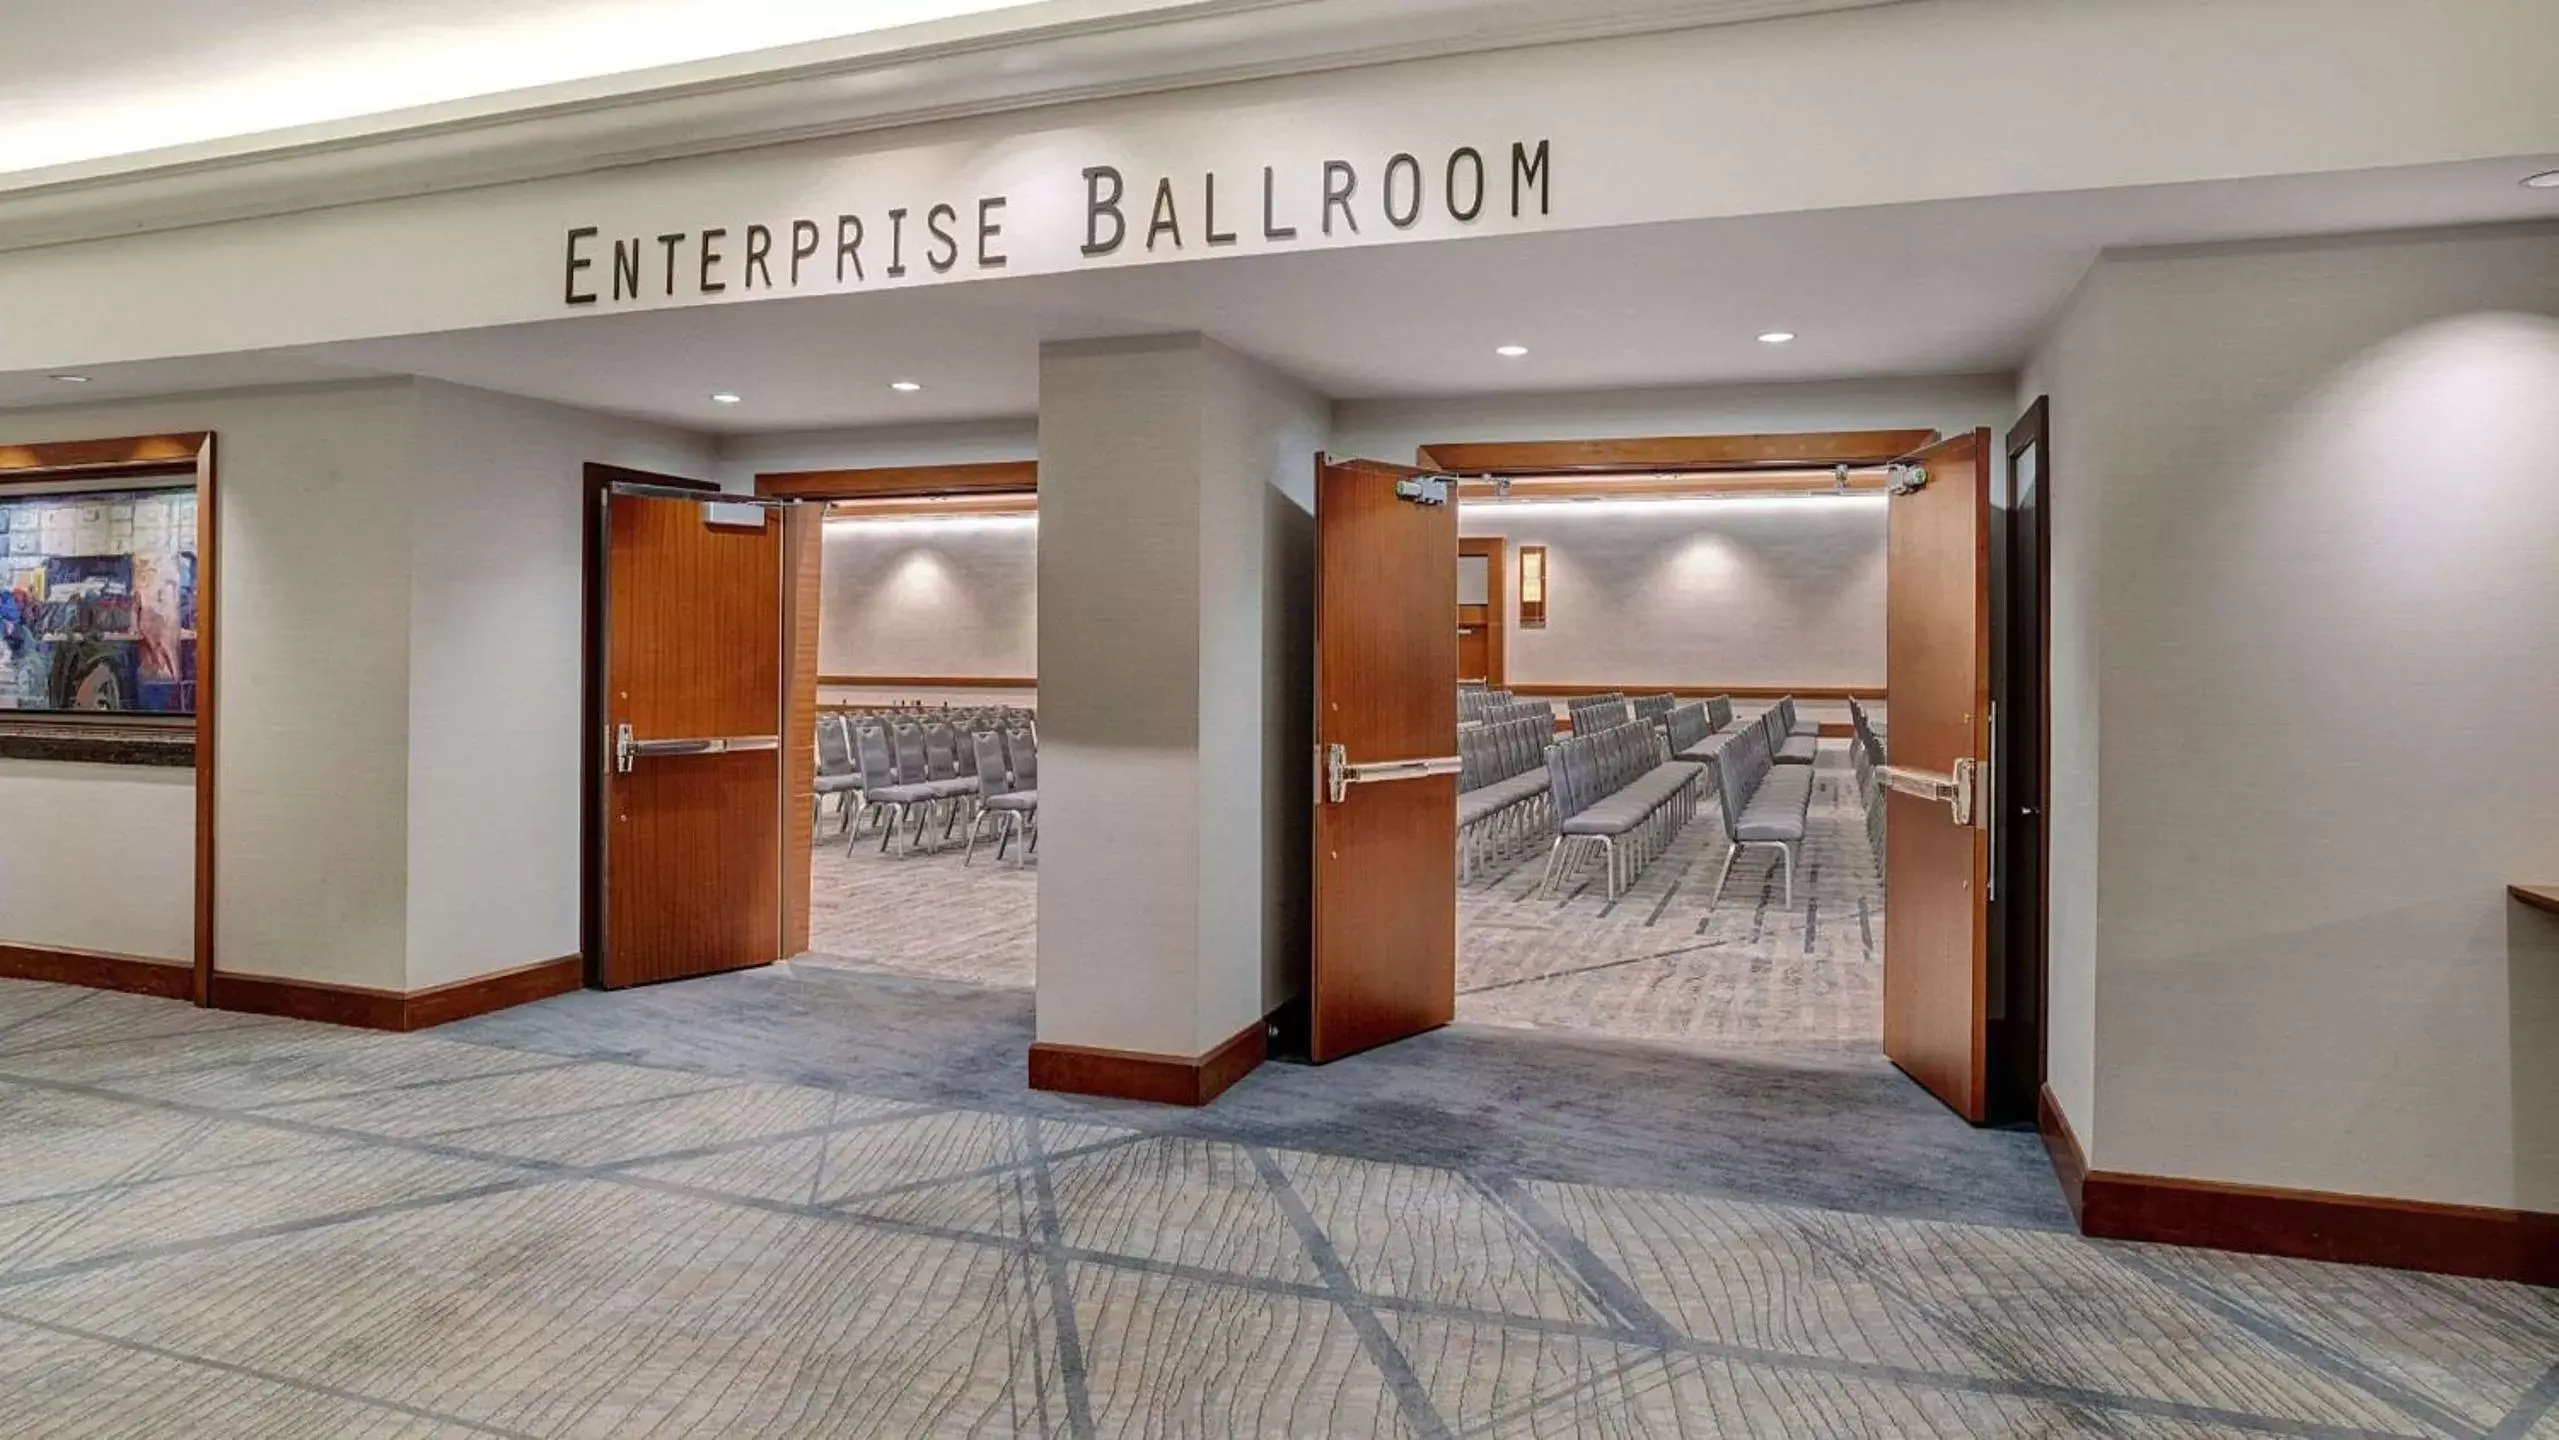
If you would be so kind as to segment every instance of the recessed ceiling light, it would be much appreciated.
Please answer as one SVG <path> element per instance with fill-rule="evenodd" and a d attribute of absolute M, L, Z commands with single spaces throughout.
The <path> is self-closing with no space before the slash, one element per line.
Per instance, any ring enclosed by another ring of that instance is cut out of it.
<path fill-rule="evenodd" d="M 2528 188 L 2541 189 L 2559 189 L 2559 170 L 2552 170 L 2526 177 L 2521 183 Z"/>
<path fill-rule="evenodd" d="M 723 405 L 734 405 L 742 403 L 742 396 L 738 394 L 729 392 L 715 392 L 709 398 L 715 403 Z"/>
<path fill-rule="evenodd" d="M 909 379 L 903 379 L 890 382 L 890 389 L 902 393 L 913 393 L 919 391 L 923 388 L 920 382 Z"/>
<path fill-rule="evenodd" d="M 1496 346 L 1494 353 L 1504 358 L 1520 358 L 1529 354 L 1526 346 L 1514 343 Z"/>
<path fill-rule="evenodd" d="M 1762 344 L 1779 345 L 1788 343 L 1797 338 L 1796 333 L 1789 331 L 1777 330 L 1762 333 L 1756 337 Z"/>
<path fill-rule="evenodd" d="M 81 384 L 89 383 L 91 377 L 81 374 L 59 373 L 50 375 L 49 379 L 62 383 Z"/>

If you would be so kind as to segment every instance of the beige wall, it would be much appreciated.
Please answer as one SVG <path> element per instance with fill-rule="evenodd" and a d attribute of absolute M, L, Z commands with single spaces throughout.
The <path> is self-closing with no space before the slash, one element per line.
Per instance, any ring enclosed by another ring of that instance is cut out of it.
<path fill-rule="evenodd" d="M 1038 920 L 1040 1040 L 1193 1057 L 1254 1023 L 1286 996 L 1303 945 L 1306 727 L 1311 723 L 1311 473 L 1328 412 L 1321 399 L 1195 334 L 1044 347 L 1039 446 L 1044 492 L 1039 550 L 1043 839 Z"/>
<path fill-rule="evenodd" d="M 406 988 L 417 989 L 577 953 L 582 633 L 582 465 L 592 461 L 697 478 L 710 473 L 711 444 L 684 432 L 433 382 L 419 382 L 417 483 L 407 512 L 412 556 L 408 675 L 408 882 Z"/>
<path fill-rule="evenodd" d="M 1037 673 L 1037 578 L 1039 522 L 1035 515 L 828 520 L 824 526 L 819 671 L 823 675 L 1036 677 Z"/>
<path fill-rule="evenodd" d="M 580 462 L 709 468 L 709 443 L 618 421 L 426 382 L 392 383 L 245 392 L 0 415 L 0 441 L 14 442 L 207 429 L 217 432 L 221 589 L 217 954 L 221 970 L 399 991 L 575 952 Z M 0 771 L 0 834 L 37 834 L 57 815 L 72 841 L 0 883 L 0 938 L 182 958 L 191 951 L 192 783 L 166 774 L 9 761 Z M 120 868 L 75 867 L 78 854 L 120 856 Z"/>
<path fill-rule="evenodd" d="M 2056 436 L 2086 435 L 2060 452 L 2054 515 L 2069 528 L 2056 559 L 2095 559 L 2093 610 L 2064 617 L 2074 690 L 2099 675 L 2097 718 L 2072 754 L 2097 754 L 2092 1160 L 2109 1169 L 2454 1202 L 2559 1210 L 2559 928 L 2505 900 L 2509 880 L 2559 874 L 2559 625 L 2559 231 L 2544 229 L 2116 257 L 2105 261 L 2040 372 L 2054 376 Z"/>
<path fill-rule="evenodd" d="M 1462 512 L 1463 533 L 1504 537 L 1508 685 L 1570 684 L 1594 689 L 1652 685 L 1882 686 L 1884 679 L 1886 501 L 1879 494 L 1851 497 L 1739 497 L 1727 500 L 1469 505 Z M 1528 543 L 1548 545 L 1548 620 L 1544 628 L 1522 629 L 1516 624 L 1517 550 Z"/>

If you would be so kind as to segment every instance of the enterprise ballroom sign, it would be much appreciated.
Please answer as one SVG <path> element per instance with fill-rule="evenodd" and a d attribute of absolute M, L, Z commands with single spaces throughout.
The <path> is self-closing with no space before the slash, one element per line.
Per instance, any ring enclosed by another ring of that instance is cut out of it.
<path fill-rule="evenodd" d="M 1333 240 L 1434 224 L 1470 227 L 1489 217 L 1551 214 L 1550 143 L 1543 139 L 1489 151 L 1462 145 L 1429 160 L 1401 151 L 1367 167 L 1339 158 L 1289 172 L 1268 164 L 1240 178 L 1214 172 L 1136 180 L 1111 164 L 1083 168 L 1073 214 L 1076 263 L 1220 250 L 1251 239 L 1257 249 Z M 1016 219 L 1005 193 L 953 200 L 640 234 L 608 234 L 596 224 L 570 228 L 564 244 L 564 302 L 571 306 L 714 298 L 736 291 L 838 290 L 863 284 L 1007 268 Z M 1038 213 L 1039 224 L 1070 218 Z"/>

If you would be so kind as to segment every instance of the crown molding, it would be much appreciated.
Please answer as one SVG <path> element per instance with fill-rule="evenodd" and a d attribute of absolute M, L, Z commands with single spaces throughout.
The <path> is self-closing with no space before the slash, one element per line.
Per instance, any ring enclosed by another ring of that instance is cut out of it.
<path fill-rule="evenodd" d="M 1857 9 L 1909 0 L 1408 0 L 1184 0 L 1132 10 L 1085 0 L 1051 0 L 1039 5 L 807 45 L 71 165 L 0 174 L 0 252 L 482 187 L 1063 104 L 1405 61 Z"/>

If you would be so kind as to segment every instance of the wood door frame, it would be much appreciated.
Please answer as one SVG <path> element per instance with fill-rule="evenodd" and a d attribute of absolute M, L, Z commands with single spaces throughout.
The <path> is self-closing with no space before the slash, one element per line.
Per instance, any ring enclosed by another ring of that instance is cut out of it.
<path fill-rule="evenodd" d="M 1459 556 L 1482 555 L 1488 558 L 1487 610 L 1488 622 L 1486 681 L 1489 689 L 1504 688 L 1506 674 L 1506 642 L 1511 620 L 1504 570 L 1508 546 L 1505 536 L 1460 536 Z"/>
<path fill-rule="evenodd" d="M 1864 468 L 1887 465 L 1944 437 L 1932 429 L 1907 429 L 1487 442 L 1435 442 L 1418 447 L 1417 463 L 1428 469 L 1493 478 L 1537 476 L 1655 476 L 1670 473 L 1696 475 L 1846 466 Z M 1734 487 L 1700 481 L 1694 490 L 1675 490 L 1669 493 L 1712 493 Z"/>
<path fill-rule="evenodd" d="M 2032 914 L 2020 925 L 2003 925 L 2003 944 L 2025 935 L 2028 953 L 2020 956 L 2012 945 L 2004 957 L 2008 1035 L 1992 1089 L 1999 1118 L 2013 1120 L 2032 1116 L 2049 1075 L 2050 867 L 2052 700 L 2051 651 L 2051 445 L 2049 396 L 2038 395 L 2004 437 L 2003 470 L 2010 525 L 2015 525 L 2020 456 L 2030 448 L 2037 452 L 2035 523 L 2037 636 L 2036 685 L 2031 719 L 2037 739 L 2036 768 L 2030 777 L 2038 822 L 2033 884 L 2024 895 Z M 2022 1008 L 2030 1022 L 2031 1038 L 2015 1036 Z M 2012 905 L 2018 899 L 2012 876 L 2004 877 Z M 2011 590 L 2020 583 L 2012 564 L 2006 572 Z M 2020 1073 L 2031 1045 L 2031 1076 Z M 2017 636 L 2006 636 L 2009 653 L 2016 653 Z M 2014 782 L 2003 778 L 1997 782 L 2004 791 Z"/>
<path fill-rule="evenodd" d="M 818 628 L 822 604 L 819 515 L 792 522 L 807 528 L 785 535 L 784 691 L 781 715 L 785 853 L 783 881 L 783 947 L 790 955 L 806 951 L 811 933 L 813 838 L 803 804 L 814 792 L 814 755 L 820 686 L 831 678 L 818 674 Z M 829 517 L 847 502 L 871 516 L 1036 513 L 1037 462 L 1021 460 L 932 465 L 761 472 L 754 477 L 755 495 L 824 503 Z M 993 687 L 1015 684 L 1013 677 L 886 677 L 920 685 Z"/>
<path fill-rule="evenodd" d="M 194 796 L 192 951 L 188 990 L 198 1008 L 212 1005 L 216 956 L 216 771 L 218 622 L 220 613 L 219 554 L 220 511 L 214 431 L 190 431 L 106 439 L 0 446 L 0 490 L 73 480 L 193 478 L 197 510 L 196 585 L 196 688 L 190 759 Z M 111 983 L 117 972 L 130 972 L 138 958 L 51 951 L 76 962 L 67 973 L 100 975 L 82 982 L 132 989 Z"/>

